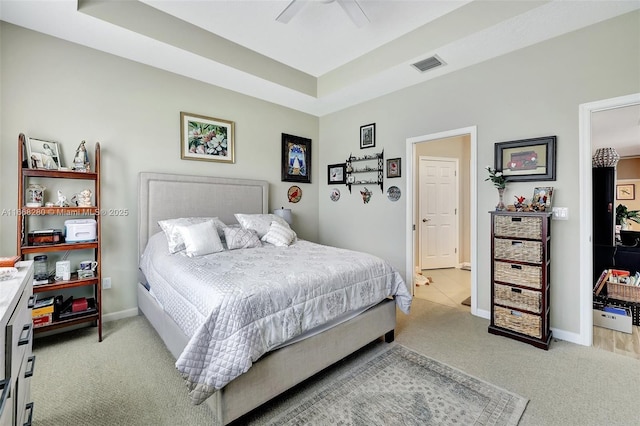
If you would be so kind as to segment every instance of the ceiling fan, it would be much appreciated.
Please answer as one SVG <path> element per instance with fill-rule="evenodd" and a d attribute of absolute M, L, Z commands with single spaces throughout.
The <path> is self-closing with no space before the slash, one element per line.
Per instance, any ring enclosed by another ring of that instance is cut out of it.
<path fill-rule="evenodd" d="M 343 9 L 358 28 L 370 22 L 357 0 L 319 0 L 323 3 L 327 4 L 336 1 Z M 292 0 L 276 18 L 276 21 L 283 23 L 287 23 L 309 2 L 305 0 Z"/>

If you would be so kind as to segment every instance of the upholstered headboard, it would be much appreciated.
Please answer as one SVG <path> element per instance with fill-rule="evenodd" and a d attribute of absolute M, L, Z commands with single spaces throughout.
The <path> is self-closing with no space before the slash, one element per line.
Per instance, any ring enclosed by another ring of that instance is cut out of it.
<path fill-rule="evenodd" d="M 204 216 L 209 217 L 217 217 L 227 224 L 236 223 L 234 213 L 268 213 L 269 186 L 267 181 L 156 173 L 140 172 L 138 182 L 138 259 L 142 253 L 150 236 L 161 230 L 157 222 L 164 219 Z"/>

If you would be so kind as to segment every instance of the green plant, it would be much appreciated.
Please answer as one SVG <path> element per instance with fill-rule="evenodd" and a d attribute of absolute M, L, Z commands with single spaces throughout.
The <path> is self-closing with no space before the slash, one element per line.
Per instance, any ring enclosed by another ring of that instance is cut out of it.
<path fill-rule="evenodd" d="M 627 206 L 620 204 L 616 208 L 616 224 L 621 225 L 628 220 L 635 222 L 640 224 L 640 210 L 628 210 Z"/>
<path fill-rule="evenodd" d="M 506 187 L 506 178 L 501 171 L 495 170 L 490 167 L 491 166 L 486 166 L 486 169 L 489 173 L 489 177 L 485 179 L 485 181 L 489 180 L 493 183 L 496 188 L 503 189 Z"/>

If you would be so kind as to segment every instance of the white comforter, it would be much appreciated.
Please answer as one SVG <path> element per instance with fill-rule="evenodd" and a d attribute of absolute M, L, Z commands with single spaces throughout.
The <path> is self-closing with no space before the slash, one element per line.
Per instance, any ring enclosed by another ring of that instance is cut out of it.
<path fill-rule="evenodd" d="M 332 320 L 350 311 L 370 306 L 389 296 L 395 296 L 396 303 L 403 312 L 408 313 L 411 301 L 411 297 L 400 274 L 384 260 L 368 254 L 326 246 L 300 240 L 288 247 L 265 246 L 257 248 L 226 251 L 197 258 L 189 258 L 181 254 L 169 254 L 164 234 L 160 232 L 151 238 L 142 258 L 140 267 L 150 283 L 152 291 L 167 313 L 172 316 L 191 340 L 175 364 L 187 382 L 193 404 L 199 404 L 213 393 L 244 372 L 265 353 L 300 334 Z"/>

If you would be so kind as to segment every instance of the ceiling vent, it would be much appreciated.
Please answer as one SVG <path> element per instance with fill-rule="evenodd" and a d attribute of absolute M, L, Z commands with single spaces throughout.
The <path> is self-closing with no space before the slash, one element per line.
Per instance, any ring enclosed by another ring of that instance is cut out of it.
<path fill-rule="evenodd" d="M 413 64 L 411 65 L 420 71 L 420 72 L 424 72 L 431 69 L 442 66 L 447 64 L 436 55 L 433 56 Z"/>

